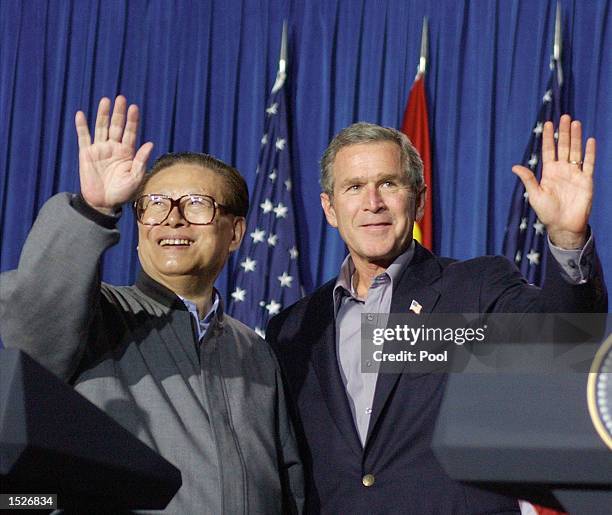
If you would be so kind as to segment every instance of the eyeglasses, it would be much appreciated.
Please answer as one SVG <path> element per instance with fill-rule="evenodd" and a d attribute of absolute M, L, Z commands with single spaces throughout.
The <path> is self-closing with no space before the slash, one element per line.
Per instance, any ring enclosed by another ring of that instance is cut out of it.
<path fill-rule="evenodd" d="M 224 209 L 229 212 L 228 207 L 216 202 L 213 197 L 207 195 L 191 194 L 187 194 L 175 199 L 163 194 L 150 194 L 139 197 L 133 204 L 137 220 L 144 225 L 160 225 L 166 220 L 175 206 L 176 206 L 184 220 L 193 225 L 207 225 L 212 223 L 215 217 L 217 209 Z"/>

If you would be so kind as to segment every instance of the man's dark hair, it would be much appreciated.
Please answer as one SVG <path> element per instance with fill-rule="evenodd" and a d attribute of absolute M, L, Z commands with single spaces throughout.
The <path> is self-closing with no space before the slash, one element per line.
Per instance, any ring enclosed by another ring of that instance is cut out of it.
<path fill-rule="evenodd" d="M 160 156 L 154 163 L 149 173 L 146 174 L 134 198 L 140 197 L 145 190 L 147 184 L 156 174 L 169 167 L 179 164 L 188 164 L 197 165 L 214 172 L 222 177 L 226 186 L 224 192 L 223 199 L 215 199 L 221 204 L 225 205 L 230 213 L 239 216 L 246 217 L 249 206 L 249 197 L 247 184 L 238 170 L 230 165 L 208 154 L 192 152 L 178 152 L 176 153 L 167 153 Z"/>

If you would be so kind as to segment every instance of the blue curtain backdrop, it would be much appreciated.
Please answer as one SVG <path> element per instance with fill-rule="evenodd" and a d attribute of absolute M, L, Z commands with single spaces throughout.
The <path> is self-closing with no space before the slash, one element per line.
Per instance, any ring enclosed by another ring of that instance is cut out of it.
<path fill-rule="evenodd" d="M 511 165 L 520 162 L 545 89 L 554 28 L 554 0 L 175 0 L 3 0 L 0 4 L 0 269 L 15 268 L 25 237 L 42 203 L 57 191 L 78 191 L 77 147 L 72 118 L 82 108 L 92 122 L 99 97 L 122 93 L 142 108 L 141 141 L 155 142 L 154 158 L 162 152 L 184 150 L 207 151 L 239 167 L 253 187 L 266 99 L 274 82 L 283 17 L 289 20 L 288 92 L 297 219 L 302 252 L 300 258 L 307 292 L 336 274 L 346 249 L 334 230 L 327 227 L 319 204 L 318 161 L 331 136 L 353 121 L 364 120 L 398 127 L 417 66 L 423 15 L 430 16 L 429 68 L 426 80 L 433 150 L 435 244 L 440 254 L 461 258 L 500 252 L 514 181 Z M 564 101 L 574 116 L 584 121 L 585 132 L 598 138 L 596 194 L 591 220 L 606 273 L 612 278 L 612 39 L 609 0 L 562 0 L 563 34 Z M 121 220 L 122 241 L 104 257 L 103 278 L 115 284 L 131 283 L 137 269 L 136 234 L 130 209 Z M 226 271 L 217 281 L 222 294 L 227 295 Z"/>

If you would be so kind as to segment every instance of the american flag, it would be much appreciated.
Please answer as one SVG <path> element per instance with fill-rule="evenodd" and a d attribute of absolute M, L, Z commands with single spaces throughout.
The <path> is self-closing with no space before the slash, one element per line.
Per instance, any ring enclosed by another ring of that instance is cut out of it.
<path fill-rule="evenodd" d="M 264 133 L 262 137 L 255 184 L 251 199 L 251 206 L 247 221 L 247 231 L 235 263 L 228 309 L 228 313 L 248 325 L 263 337 L 268 319 L 302 297 L 295 218 L 293 206 L 290 150 L 287 117 L 287 104 L 285 87 L 286 45 L 286 31 L 284 27 L 280 62 L 276 80 L 265 111 Z"/>
<path fill-rule="evenodd" d="M 506 257 L 514 262 L 529 283 L 541 286 L 544 281 L 548 254 L 547 238 L 544 225 L 538 220 L 535 213 L 529 204 L 528 195 L 521 181 L 517 177 L 503 243 L 503 252 Z M 531 169 L 536 175 L 538 182 L 541 178 L 542 166 L 541 162 L 542 134 L 544 122 L 552 120 L 557 128 L 561 114 L 560 103 L 560 64 L 557 59 L 551 58 L 550 73 L 546 91 L 542 99 L 542 104 L 523 159 L 523 165 Z M 555 131 L 555 139 L 559 135 Z"/>

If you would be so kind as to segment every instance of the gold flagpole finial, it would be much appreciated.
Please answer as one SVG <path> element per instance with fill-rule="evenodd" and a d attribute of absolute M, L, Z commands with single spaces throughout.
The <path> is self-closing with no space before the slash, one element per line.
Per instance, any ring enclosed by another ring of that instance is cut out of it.
<path fill-rule="evenodd" d="M 287 55 L 287 22 L 285 19 L 283 23 L 281 45 L 279 64 L 275 83 L 272 89 L 272 93 L 277 92 L 283 85 L 285 81 L 286 77 Z"/>
<path fill-rule="evenodd" d="M 417 71 L 417 79 L 426 72 L 428 52 L 428 19 L 426 16 L 423 19 L 422 34 L 421 40 L 420 55 L 419 63 Z"/>

